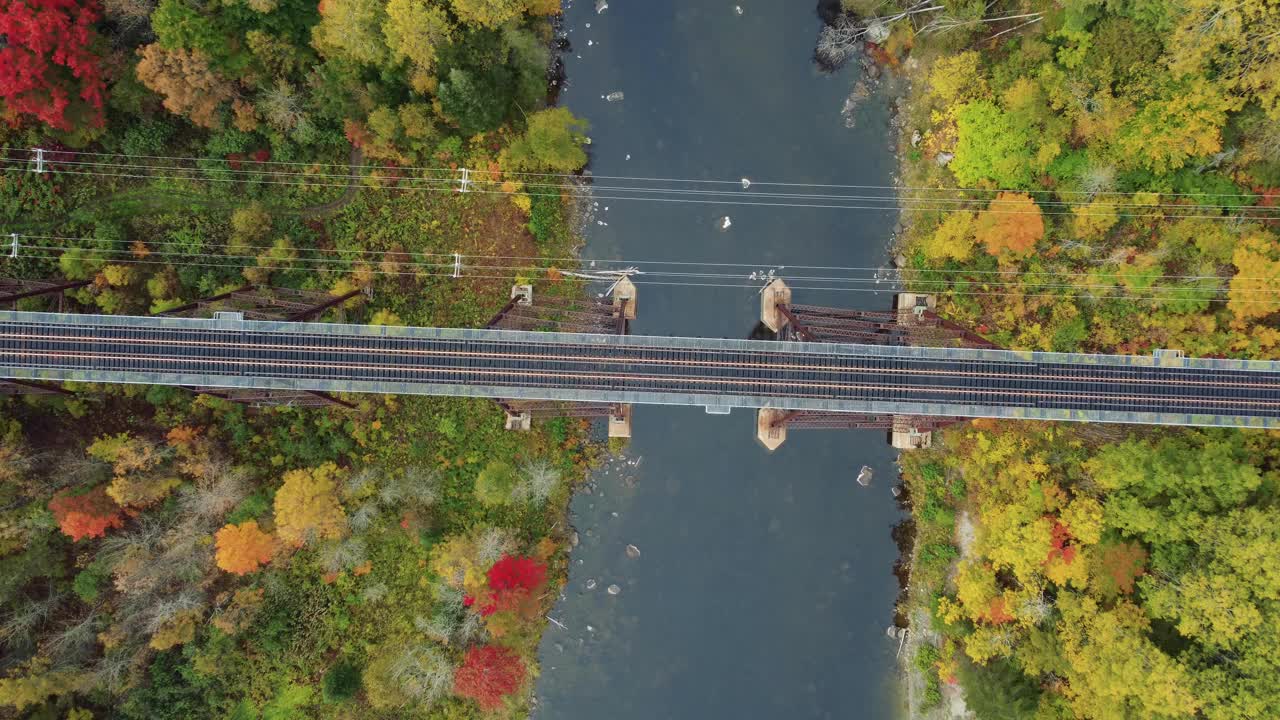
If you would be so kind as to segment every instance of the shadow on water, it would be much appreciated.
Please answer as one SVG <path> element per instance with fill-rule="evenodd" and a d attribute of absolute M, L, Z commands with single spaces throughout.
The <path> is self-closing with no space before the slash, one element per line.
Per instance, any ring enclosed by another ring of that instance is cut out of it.
<path fill-rule="evenodd" d="M 581 543 L 573 552 L 569 585 L 551 615 L 566 627 L 549 626 L 542 643 L 537 718 L 560 720 L 653 720 L 661 718 L 882 718 L 895 715 L 894 651 L 884 629 L 893 622 L 895 545 L 891 529 L 903 516 L 889 488 L 895 481 L 894 454 L 879 431 L 797 431 L 772 455 L 756 443 L 754 412 L 708 415 L 701 407 L 636 407 L 630 448 L 592 476 L 590 489 L 575 497 L 570 512 Z M 585 258 L 718 264 L 667 269 L 723 275 L 694 286 L 685 276 L 641 276 L 634 333 L 741 338 L 759 315 L 758 285 L 747 274 L 787 266 L 880 267 L 896 218 L 894 213 L 753 205 L 749 190 L 738 205 L 624 200 L 603 191 L 601 178 L 678 178 L 891 186 L 894 166 L 887 99 L 875 93 L 861 105 L 853 128 L 840 113 L 857 80 L 854 69 L 824 75 L 811 61 L 820 21 L 812 4 L 787 0 L 610 0 L 608 10 L 597 14 L 594 1 L 575 0 L 566 10 L 563 103 L 591 123 L 591 154 L 597 194 Z M 818 281 L 803 283 L 796 302 L 887 310 L 889 291 L 823 292 Z M 870 488 L 854 482 L 862 464 L 875 470 Z M 835 274 L 836 270 L 783 270 L 781 276 Z M 612 103 L 604 97 L 619 90 L 626 96 Z M 749 337 L 768 338 L 757 326 Z"/>

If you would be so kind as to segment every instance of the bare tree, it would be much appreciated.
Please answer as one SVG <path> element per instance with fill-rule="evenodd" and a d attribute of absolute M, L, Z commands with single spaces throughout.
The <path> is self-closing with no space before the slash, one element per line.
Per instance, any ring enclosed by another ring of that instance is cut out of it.
<path fill-rule="evenodd" d="M 561 473 L 543 458 L 525 463 L 520 469 L 522 479 L 516 487 L 515 492 L 517 499 L 538 503 L 545 503 L 561 481 Z"/>

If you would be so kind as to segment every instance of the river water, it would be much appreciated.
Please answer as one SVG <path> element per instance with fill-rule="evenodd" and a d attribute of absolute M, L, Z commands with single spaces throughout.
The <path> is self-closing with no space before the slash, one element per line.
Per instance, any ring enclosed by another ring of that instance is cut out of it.
<path fill-rule="evenodd" d="M 565 594 L 551 615 L 566 627 L 549 626 L 542 643 L 537 718 L 549 720 L 653 720 L 666 718 L 884 718 L 894 716 L 899 705 L 894 670 L 895 643 L 886 636 L 897 590 L 891 527 L 902 518 L 891 494 L 894 454 L 880 431 L 792 431 L 784 447 L 769 455 L 754 439 L 754 412 L 738 409 L 728 416 L 710 416 L 700 408 L 636 407 L 630 449 L 596 474 L 593 492 L 575 497 L 570 513 L 580 536 Z M 591 171 L 600 176 L 888 185 L 894 168 L 886 98 L 876 93 L 859 108 L 854 128 L 847 128 L 840 109 L 857 78 L 854 67 L 826 77 L 810 61 L 819 22 L 812 0 L 737 0 L 679 0 L 615 0 L 599 15 L 594 0 L 573 0 L 563 26 L 573 47 L 564 55 L 568 85 L 560 101 L 591 123 Z M 779 265 L 882 266 L 895 217 L 883 212 L 793 207 L 759 207 L 601 199 L 584 254 L 587 258 L 748 263 L 764 269 Z M 747 338 L 759 317 L 756 290 L 662 285 L 640 279 L 635 333 Z M 887 310 L 889 293 L 803 291 L 795 302 Z M 853 480 L 864 463 L 875 470 L 870 488 Z M 751 268 L 717 268 L 708 271 L 745 275 Z M 724 214 L 733 222 L 726 232 L 716 226 Z M 607 102 L 603 95 L 623 91 L 622 101 Z M 628 543 L 640 549 L 640 558 L 627 557 Z"/>

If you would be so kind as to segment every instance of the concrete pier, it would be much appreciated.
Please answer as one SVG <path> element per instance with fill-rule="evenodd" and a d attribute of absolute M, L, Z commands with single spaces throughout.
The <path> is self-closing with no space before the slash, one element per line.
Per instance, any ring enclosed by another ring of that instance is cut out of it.
<path fill-rule="evenodd" d="M 791 290 L 781 278 L 772 281 L 761 291 L 761 321 L 771 332 L 778 333 L 787 324 L 788 319 L 779 309 L 779 305 L 790 305 L 792 294 Z"/>
<path fill-rule="evenodd" d="M 757 440 L 770 452 L 776 451 L 787 439 L 787 429 L 786 424 L 780 421 L 789 411 L 772 408 L 760 408 L 757 413 Z"/>

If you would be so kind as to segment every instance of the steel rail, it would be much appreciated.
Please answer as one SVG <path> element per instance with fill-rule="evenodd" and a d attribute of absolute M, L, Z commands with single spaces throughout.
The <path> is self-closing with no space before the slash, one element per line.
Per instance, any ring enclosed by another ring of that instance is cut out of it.
<path fill-rule="evenodd" d="M 313 354 L 353 353 L 395 356 L 408 355 L 427 357 L 462 357 L 504 360 L 522 360 L 599 365 L 674 365 L 726 369 L 750 369 L 800 371 L 843 375 L 852 372 L 884 372 L 883 365 L 843 365 L 834 361 L 867 359 L 871 356 L 814 356 L 832 358 L 832 363 L 818 365 L 814 364 L 683 359 L 677 362 L 666 359 L 600 352 L 606 348 L 596 345 L 554 344 L 547 347 L 587 350 L 599 354 L 559 355 L 545 353 L 413 348 L 381 348 L 374 346 L 232 342 L 147 338 L 114 341 L 166 346 L 176 344 L 195 349 L 213 349 L 236 348 L 256 350 L 275 350 Z M 1213 389 L 1280 389 L 1280 376 L 1271 382 L 1209 380 L 1197 378 L 1162 378 L 1148 376 L 1161 368 L 1106 367 L 1106 382 L 1114 382 L 1203 387 Z M 895 367 L 892 371 L 900 374 L 1078 383 L 1098 383 L 1100 378 L 1057 374 Z M 98 342 L 103 339 L 95 335 L 55 336 L 4 332 L 0 324 L 0 338 L 21 338 L 53 343 Z M 885 358 L 884 362 L 968 365 L 976 361 L 939 359 Z M 1006 363 L 1028 367 L 1042 367 L 1029 362 L 1009 361 L 986 361 L 985 364 Z M 1215 374 L 1237 373 L 1244 378 L 1258 374 L 1245 370 L 1218 370 Z M 683 349 L 682 352 L 712 355 L 718 351 L 701 349 Z M 649 348 L 628 346 L 627 350 L 648 349 L 658 353 L 666 349 L 658 345 Z M 409 338 L 374 337 L 370 340 L 414 341 Z M 779 356 L 804 357 L 803 353 L 778 352 Z M 1080 372 L 1089 372 L 1094 366 L 1081 366 Z M 311 335 L 296 334 L 292 337 L 315 338 Z M 175 330 L 173 332 L 189 334 L 197 331 Z M 1174 371 L 1190 376 L 1191 370 Z M 217 331 L 235 335 L 240 331 Z M 462 341 L 441 341 L 463 345 Z M 475 341 L 480 344 L 500 341 Z"/>
<path fill-rule="evenodd" d="M 494 369 L 441 366 L 397 367 L 337 362 L 284 362 L 278 359 L 219 358 L 215 360 L 201 358 L 202 362 L 222 365 L 357 370 L 394 370 L 399 372 L 432 373 L 458 376 L 519 377 L 519 386 L 558 387 L 549 381 L 569 379 L 592 381 L 655 381 L 662 383 L 734 386 L 756 386 L 753 392 L 787 397 L 832 398 L 832 393 L 799 393 L 791 391 L 798 388 L 846 391 L 859 390 L 902 393 L 904 401 L 911 396 L 937 393 L 959 395 L 1033 397 L 1051 400 L 1086 399 L 1096 402 L 1117 400 L 1116 404 L 1122 406 L 1148 402 L 1169 405 L 1280 407 L 1280 400 L 1150 396 L 1108 392 L 1076 392 L 977 388 L 936 385 L 917 385 L 886 383 L 842 383 L 742 378 L 720 378 L 695 375 L 646 375 L 594 372 L 569 373 L 532 370 L 527 368 Z M 83 359 L 138 360 L 137 356 L 96 353 L 56 353 L 51 356 Z M 154 362 L 185 363 L 192 359 L 155 357 L 149 359 Z M 47 353 L 1 353 L 37 357 L 51 357 Z M 617 389 L 606 385 L 590 385 L 589 389 Z M 536 385 L 531 378 L 547 379 L 548 384 Z M 1025 404 L 1002 401 L 1002 405 L 1022 406 Z M 505 387 L 500 383 L 494 383 L 494 387 Z"/>

